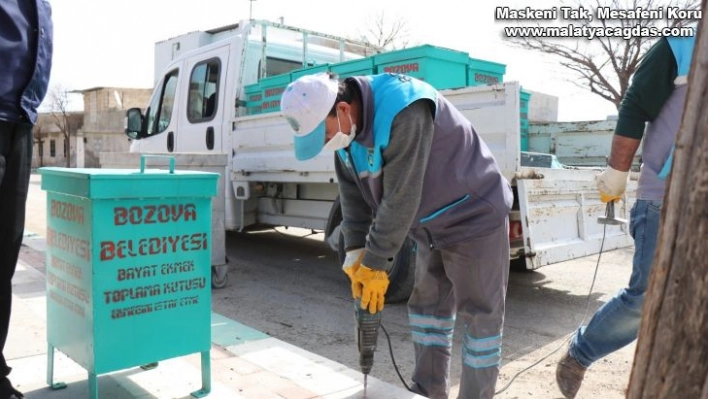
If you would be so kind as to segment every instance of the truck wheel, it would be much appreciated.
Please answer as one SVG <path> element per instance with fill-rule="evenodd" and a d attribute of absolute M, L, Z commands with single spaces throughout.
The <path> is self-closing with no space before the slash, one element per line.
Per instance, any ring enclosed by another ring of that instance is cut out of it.
<path fill-rule="evenodd" d="M 227 285 L 228 281 L 228 264 L 224 264 L 226 265 L 212 266 L 211 274 L 212 280 L 212 288 L 219 289 L 223 288 Z"/>
<path fill-rule="evenodd" d="M 394 260 L 389 276 L 390 283 L 385 297 L 386 303 L 397 303 L 406 301 L 412 292 L 414 286 L 415 276 L 416 253 L 417 249 L 416 243 L 408 236 Z M 339 264 L 341 266 L 346 255 L 345 251 L 343 235 L 338 228 L 342 220 L 341 207 L 338 197 L 333 204 L 326 230 L 328 236 L 332 234 L 339 234 L 337 249 Z"/>
<path fill-rule="evenodd" d="M 527 267 L 525 258 L 523 257 L 519 257 L 521 258 L 511 259 L 510 262 L 510 269 L 515 272 L 522 272 L 524 273 L 533 272 L 534 270 Z"/>
<path fill-rule="evenodd" d="M 389 276 L 390 284 L 386 294 L 386 302 L 395 303 L 407 301 L 413 291 L 415 279 L 415 272 L 417 245 L 411 238 L 407 237 L 401 249 L 398 253 L 395 259 Z"/>

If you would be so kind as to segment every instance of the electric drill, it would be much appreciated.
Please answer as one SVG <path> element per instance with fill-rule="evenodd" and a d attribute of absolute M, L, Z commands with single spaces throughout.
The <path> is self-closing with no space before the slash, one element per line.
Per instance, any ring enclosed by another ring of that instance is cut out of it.
<path fill-rule="evenodd" d="M 377 343 L 378 331 L 381 324 L 382 312 L 380 311 L 372 314 L 366 309 L 361 308 L 359 300 L 355 300 L 355 305 L 356 333 L 357 343 L 359 354 L 359 363 L 361 371 L 364 375 L 364 395 L 366 395 L 367 379 L 369 373 L 373 365 L 374 357 L 374 352 L 376 351 Z"/>
<path fill-rule="evenodd" d="M 627 220 L 615 217 L 614 206 L 614 200 L 609 200 L 606 205 L 606 209 L 604 217 L 598 217 L 598 223 L 606 225 L 618 225 L 627 224 Z"/>

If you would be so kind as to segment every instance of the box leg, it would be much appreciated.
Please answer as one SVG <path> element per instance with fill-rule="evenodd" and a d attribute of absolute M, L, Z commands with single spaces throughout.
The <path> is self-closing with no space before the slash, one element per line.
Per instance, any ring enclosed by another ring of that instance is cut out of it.
<path fill-rule="evenodd" d="M 50 387 L 50 388 L 54 390 L 66 388 L 67 385 L 62 382 L 53 383 L 54 359 L 54 351 L 55 349 L 53 345 L 49 344 L 48 343 L 47 360 L 47 383 Z"/>
<path fill-rule="evenodd" d="M 143 365 L 140 366 L 141 369 L 146 371 L 151 370 L 152 370 L 158 367 L 159 363 L 160 362 L 152 362 L 154 363 L 150 363 Z"/>
<path fill-rule="evenodd" d="M 210 357 L 210 351 L 208 350 L 201 352 L 201 361 L 202 383 L 202 389 L 191 393 L 191 397 L 200 398 L 204 397 L 210 393 L 211 389 L 211 380 Z"/>
<path fill-rule="evenodd" d="M 89 371 L 89 398 L 92 399 L 98 399 L 98 386 L 97 375 L 94 373 L 90 373 Z"/>

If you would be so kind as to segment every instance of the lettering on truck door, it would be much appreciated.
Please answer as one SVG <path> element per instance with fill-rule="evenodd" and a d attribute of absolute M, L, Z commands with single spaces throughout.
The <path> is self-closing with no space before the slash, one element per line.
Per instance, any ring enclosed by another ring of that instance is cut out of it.
<path fill-rule="evenodd" d="M 222 152 L 222 134 L 224 110 L 222 106 L 225 89 L 225 73 L 229 47 L 223 46 L 200 54 L 186 61 L 183 80 L 180 84 L 186 99 L 178 117 L 180 121 L 180 130 L 177 136 L 177 152 Z"/>

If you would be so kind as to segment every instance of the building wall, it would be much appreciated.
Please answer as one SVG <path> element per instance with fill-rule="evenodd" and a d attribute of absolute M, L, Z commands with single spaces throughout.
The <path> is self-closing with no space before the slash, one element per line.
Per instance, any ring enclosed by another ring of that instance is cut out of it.
<path fill-rule="evenodd" d="M 67 167 L 67 159 L 64 148 L 66 140 L 63 133 L 57 125 L 55 115 L 48 113 L 40 113 L 36 124 L 33 129 L 33 134 L 34 144 L 33 149 L 32 168 L 47 166 Z M 77 136 L 80 134 L 84 118 L 82 112 L 72 112 L 67 115 L 69 121 L 70 133 L 70 139 L 69 156 L 71 156 L 71 166 L 76 166 L 76 144 Z M 52 155 L 52 146 L 54 150 Z"/>
<path fill-rule="evenodd" d="M 152 88 L 143 89 L 121 88 L 114 88 L 109 87 L 105 88 L 90 89 L 82 91 L 84 95 L 84 111 L 86 114 L 99 113 L 117 109 L 126 109 L 134 107 L 138 107 L 142 108 L 146 107 L 152 92 Z"/>
<path fill-rule="evenodd" d="M 558 97 L 544 93 L 528 90 L 531 94 L 529 101 L 529 105 L 528 116 L 529 122 L 554 122 L 558 121 Z"/>
<path fill-rule="evenodd" d="M 84 97 L 84 127 L 87 132 L 112 132 L 123 131 L 124 125 L 125 110 L 135 107 L 145 109 L 147 106 L 153 89 L 106 88 L 97 88 L 83 91 Z"/>
<path fill-rule="evenodd" d="M 84 160 L 86 168 L 100 168 L 101 166 L 99 161 L 101 152 L 127 152 L 129 149 L 130 143 L 127 137 L 121 132 L 106 133 L 96 132 L 91 133 L 87 132 L 85 134 L 85 156 Z"/>
<path fill-rule="evenodd" d="M 101 152 L 128 152 L 130 143 L 124 133 L 126 109 L 135 107 L 146 108 L 153 89 L 108 88 L 95 88 L 81 91 L 84 98 L 84 112 L 71 114 L 70 154 L 71 168 L 80 165 L 87 168 L 100 168 L 99 158 Z M 67 167 L 67 162 L 64 149 L 65 140 L 62 133 L 56 125 L 54 118 L 51 113 L 41 113 L 35 128 L 35 141 L 32 167 L 52 166 Z M 77 160 L 77 146 L 83 142 L 83 160 Z M 54 156 L 51 150 L 54 145 Z"/>
<path fill-rule="evenodd" d="M 125 152 L 129 150 L 129 142 L 124 133 L 125 115 L 125 111 L 115 108 L 107 109 L 99 113 L 95 113 L 91 110 L 88 111 L 97 116 L 94 122 L 90 121 L 91 117 L 89 116 L 84 119 L 88 122 L 84 127 L 83 133 L 85 138 L 85 167 L 92 168 L 100 168 L 99 159 L 101 152 Z"/>
<path fill-rule="evenodd" d="M 36 136 L 33 151 L 32 168 L 36 168 L 49 166 L 62 167 L 66 167 L 67 163 L 64 149 L 65 141 L 63 134 L 59 133 L 53 133 L 38 139 Z M 72 136 L 70 141 L 71 161 L 72 166 L 76 166 L 76 157 L 75 152 L 77 136 Z M 52 145 L 54 148 L 54 153 L 52 156 Z"/>

